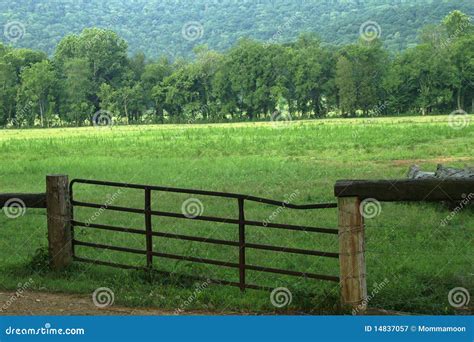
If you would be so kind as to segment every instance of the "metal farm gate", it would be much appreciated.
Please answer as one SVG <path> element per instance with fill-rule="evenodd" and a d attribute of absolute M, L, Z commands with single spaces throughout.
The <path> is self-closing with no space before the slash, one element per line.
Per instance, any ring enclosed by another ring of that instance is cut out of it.
<path fill-rule="evenodd" d="M 337 203 L 327 203 L 303 205 L 298 205 L 240 194 L 166 187 L 80 179 L 74 179 L 69 186 L 71 209 L 72 248 L 73 258 L 76 261 L 129 269 L 152 270 L 154 258 L 165 258 L 238 269 L 239 273 L 239 283 L 220 279 L 210 279 L 193 276 L 188 277 L 196 279 L 205 279 L 218 284 L 236 286 L 243 292 L 246 288 L 272 290 L 268 287 L 246 283 L 246 274 L 247 270 L 339 282 L 339 276 L 325 275 L 246 264 L 246 249 L 254 249 L 339 259 L 339 253 L 327 252 L 246 242 L 246 227 L 262 227 L 276 229 L 281 229 L 319 234 L 329 234 L 334 236 L 337 243 L 338 229 L 262 222 L 247 220 L 245 216 L 245 202 L 249 201 L 298 210 L 309 210 L 333 208 L 337 207 Z M 182 213 L 151 210 L 151 195 L 153 191 L 160 192 L 179 193 L 193 195 L 200 195 L 231 199 L 237 200 L 239 214 L 237 218 L 228 218 L 205 216 L 190 217 Z M 238 241 L 233 241 L 161 232 L 154 230 L 152 224 L 153 216 L 160 217 L 166 217 L 189 220 L 234 224 L 238 230 Z M 238 248 L 239 253 L 238 262 L 227 262 L 211 259 L 199 258 L 191 255 L 180 255 L 165 253 L 153 250 L 153 237 L 157 237 L 198 242 L 209 244 L 232 246 Z M 75 201 L 73 188 L 75 184 L 85 184 L 109 187 L 143 190 L 143 197 L 144 205 L 142 209 Z M 73 209 L 78 207 L 91 208 L 144 215 L 145 230 L 76 221 Z M 145 237 L 144 241 L 145 249 L 137 249 L 80 241 L 74 237 L 74 227 L 80 227 L 90 229 L 96 229 L 141 235 Z M 142 267 L 90 259 L 77 255 L 75 246 L 94 248 L 144 255 L 147 263 Z M 172 273 L 153 269 L 153 271 L 168 275 Z"/>

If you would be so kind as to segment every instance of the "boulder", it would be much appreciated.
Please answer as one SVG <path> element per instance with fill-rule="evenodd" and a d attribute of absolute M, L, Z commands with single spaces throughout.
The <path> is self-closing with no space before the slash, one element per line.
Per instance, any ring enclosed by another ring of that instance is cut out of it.
<path fill-rule="evenodd" d="M 431 179 L 435 178 L 444 179 L 448 178 L 453 179 L 474 179 L 474 167 L 466 167 L 463 169 L 448 167 L 438 164 L 435 172 L 422 171 L 418 165 L 412 165 L 409 169 L 407 176 L 410 179 Z"/>
<path fill-rule="evenodd" d="M 438 164 L 435 172 L 422 171 L 418 165 L 412 165 L 409 169 L 407 176 L 410 179 L 467 179 L 474 179 L 474 167 L 466 167 L 462 169 L 452 167 L 448 167 Z M 466 194 L 466 198 L 462 201 L 444 201 L 443 204 L 451 210 L 463 210 L 467 208 L 474 208 L 474 201 L 471 200 L 474 195 L 472 194 Z"/>

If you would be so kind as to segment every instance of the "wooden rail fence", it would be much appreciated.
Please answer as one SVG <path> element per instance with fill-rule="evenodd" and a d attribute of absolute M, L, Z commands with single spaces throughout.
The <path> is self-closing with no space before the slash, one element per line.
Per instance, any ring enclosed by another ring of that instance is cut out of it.
<path fill-rule="evenodd" d="M 350 308 L 357 308 L 359 313 L 363 313 L 366 308 L 367 289 L 366 280 L 365 245 L 365 231 L 364 218 L 361 212 L 361 202 L 366 199 L 374 199 L 380 202 L 419 201 L 461 201 L 469 194 L 474 193 L 474 180 L 437 179 L 433 180 L 404 180 L 343 180 L 337 181 L 334 187 L 334 194 L 337 198 L 338 218 L 339 253 L 339 276 L 342 304 Z M 20 193 L 0 194 L 0 208 L 6 206 L 12 198 L 22 200 L 26 208 L 45 208 L 47 212 L 48 237 L 50 262 L 51 267 L 57 270 L 65 268 L 72 263 L 73 259 L 72 216 L 69 180 L 67 175 L 47 175 L 46 180 L 46 193 L 28 194 Z M 311 205 L 302 207 L 312 208 Z M 240 226 L 243 221 L 239 220 Z"/>

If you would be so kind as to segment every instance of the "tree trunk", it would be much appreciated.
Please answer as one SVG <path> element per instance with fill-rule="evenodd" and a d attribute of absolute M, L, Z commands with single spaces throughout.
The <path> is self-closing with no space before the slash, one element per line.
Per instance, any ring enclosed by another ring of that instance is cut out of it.
<path fill-rule="evenodd" d="M 459 87 L 457 93 L 457 104 L 458 110 L 461 110 L 462 108 L 461 98 L 461 94 L 462 90 L 461 87 Z"/>
<path fill-rule="evenodd" d="M 42 129 L 44 126 L 44 111 L 42 102 L 40 101 L 39 105 L 40 113 L 40 122 Z"/>
<path fill-rule="evenodd" d="M 252 109 L 248 109 L 247 111 L 247 115 L 249 119 L 249 120 L 253 120 L 254 116 Z"/>
<path fill-rule="evenodd" d="M 130 118 L 128 112 L 127 102 L 125 102 L 124 105 L 125 117 L 126 115 L 127 121 L 131 121 L 130 120 Z M 127 122 L 129 123 L 131 122 Z"/>

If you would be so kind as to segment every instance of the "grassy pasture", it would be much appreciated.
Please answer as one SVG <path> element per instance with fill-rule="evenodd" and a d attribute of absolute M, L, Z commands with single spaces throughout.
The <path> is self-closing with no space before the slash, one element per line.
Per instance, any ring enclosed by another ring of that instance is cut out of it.
<path fill-rule="evenodd" d="M 424 117 L 303 121 L 280 127 L 267 123 L 219 125 L 154 126 L 0 131 L 0 192 L 44 192 L 45 174 L 64 173 L 72 177 L 242 193 L 279 200 L 293 198 L 293 203 L 301 204 L 334 201 L 332 188 L 336 179 L 373 179 L 404 178 L 409 165 L 416 163 L 427 169 L 434 169 L 438 163 L 458 166 L 473 165 L 474 125 L 457 130 L 450 127 L 446 116 Z M 380 215 L 367 221 L 367 268 L 369 292 L 385 284 L 370 302 L 370 306 L 413 312 L 440 314 L 454 312 L 447 299 L 448 291 L 455 287 L 473 288 L 473 265 L 472 240 L 474 228 L 474 214 L 466 211 L 455 216 L 445 228 L 439 225 L 450 212 L 438 204 L 383 203 Z M 0 288 L 15 289 L 18 283 L 33 278 L 32 289 L 90 294 L 98 287 L 110 287 L 115 293 L 116 303 L 137 306 L 155 306 L 172 309 L 181 307 L 199 284 L 158 277 L 150 280 L 139 271 L 126 271 L 77 263 L 68 271 L 57 273 L 46 271 L 44 256 L 34 251 L 47 245 L 45 211 L 29 209 L 24 216 L 11 220 L 0 212 Z M 338 313 L 338 284 L 248 271 L 248 282 L 274 287 L 285 286 L 293 293 L 293 302 L 287 309 L 315 313 Z M 250 290 L 243 294 L 233 287 L 210 286 L 184 309 L 204 309 L 223 311 L 274 311 L 267 292 Z M 327 251 L 337 251 L 337 236 L 247 227 L 247 241 L 252 242 Z M 338 259 L 247 250 L 247 263 L 331 275 L 338 275 Z M 238 228 L 234 225 L 164 218 L 153 218 L 154 230 L 230 240 L 238 240 Z M 159 238 L 154 237 L 154 247 L 156 251 L 238 262 L 238 248 Z M 75 199 L 100 203 L 114 197 L 113 204 L 143 208 L 143 191 L 125 190 L 118 194 L 116 188 L 76 185 Z M 286 209 L 279 212 L 273 222 L 323 227 L 337 227 L 337 209 L 298 211 Z M 238 281 L 238 270 L 155 258 L 154 263 L 158 269 Z M 76 238 L 80 240 L 144 249 L 145 237 L 128 234 L 76 228 Z M 77 255 L 144 266 L 145 256 L 78 247 Z M 203 202 L 205 215 L 237 218 L 237 201 L 194 196 Z M 106 212 L 94 219 L 97 223 L 144 229 L 143 215 Z M 181 212 L 181 204 L 191 196 L 155 192 L 152 199 L 154 210 Z M 271 216 L 277 207 L 247 203 L 246 219 L 264 220 Z M 76 218 L 85 221 L 95 215 L 95 209 L 76 209 Z"/>

